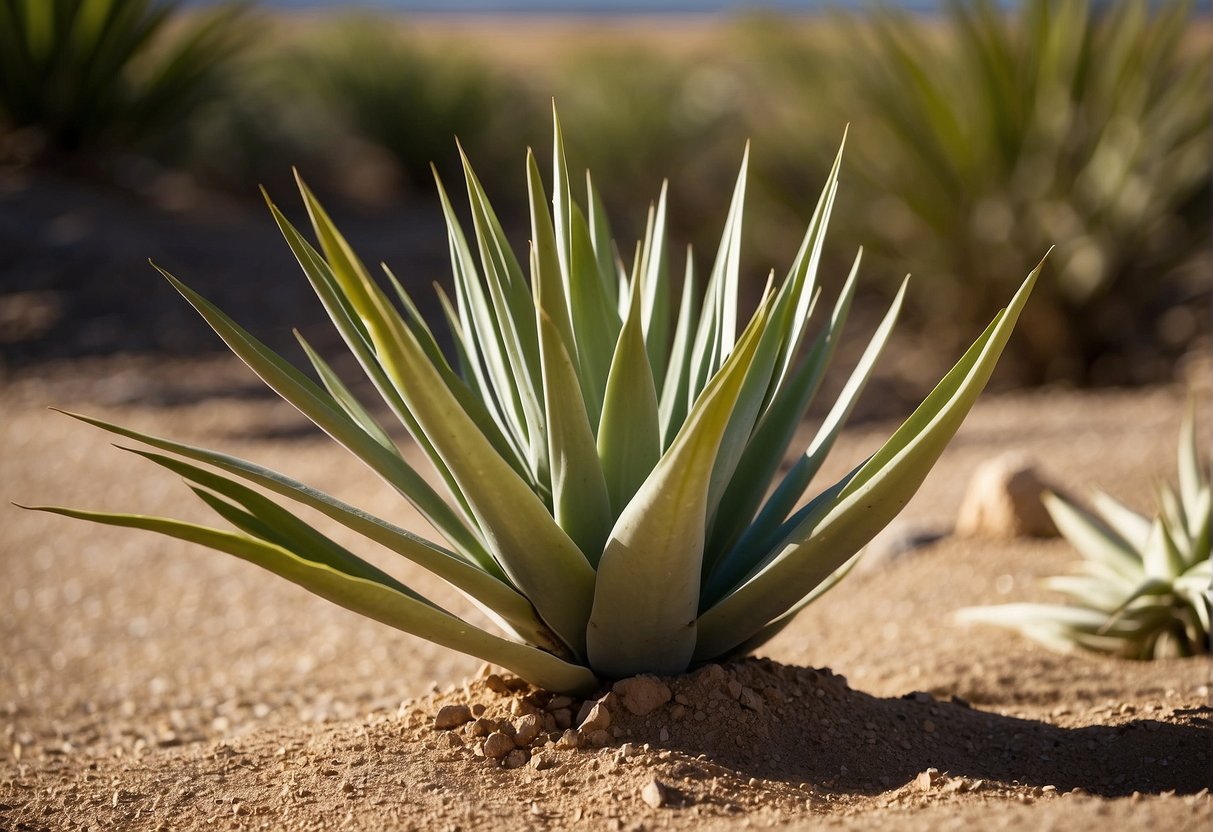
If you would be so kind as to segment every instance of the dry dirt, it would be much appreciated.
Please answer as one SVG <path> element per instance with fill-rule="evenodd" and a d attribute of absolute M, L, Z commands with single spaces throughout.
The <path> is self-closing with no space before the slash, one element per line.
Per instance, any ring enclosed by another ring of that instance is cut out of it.
<path fill-rule="evenodd" d="M 234 559 L 145 534 L 0 508 L 0 829 L 605 829 L 716 828 L 983 829 L 1208 829 L 1212 819 L 1210 667 L 1203 659 L 1137 663 L 1089 655 L 1059 656 L 1003 631 L 957 625 L 948 615 L 962 605 L 1044 597 L 1036 579 L 1066 569 L 1076 556 L 1061 540 L 940 540 L 894 557 L 900 540 L 946 532 L 975 465 L 1007 449 L 1026 450 L 1063 487 L 1101 486 L 1144 510 L 1160 477 L 1170 479 L 1184 391 L 1162 387 L 1151 391 L 1086 393 L 1050 391 L 989 397 L 978 406 L 917 497 L 876 548 L 885 554 L 804 613 L 756 658 L 708 668 L 667 682 L 675 698 L 641 717 L 607 697 L 611 723 L 599 747 L 567 747 L 558 724 L 579 708 L 486 676 L 478 663 L 369 622 Z M 109 446 L 106 435 L 43 409 L 49 403 L 229 450 L 311 482 L 367 509 L 421 530 L 418 518 L 369 475 L 280 404 L 252 394 L 242 369 L 226 359 L 149 365 L 140 360 L 110 359 L 20 372 L 0 389 L 0 466 L 4 498 L 203 518 L 206 511 L 178 481 Z M 483 731 L 506 728 L 530 712 L 541 725 L 534 761 L 512 769 L 478 754 Z M 873 421 L 846 432 L 822 479 L 845 472 L 895 426 Z M 443 603 L 463 610 L 460 600 L 382 551 L 367 553 Z M 443 705 L 469 705 L 483 721 L 437 731 L 433 720 Z"/>

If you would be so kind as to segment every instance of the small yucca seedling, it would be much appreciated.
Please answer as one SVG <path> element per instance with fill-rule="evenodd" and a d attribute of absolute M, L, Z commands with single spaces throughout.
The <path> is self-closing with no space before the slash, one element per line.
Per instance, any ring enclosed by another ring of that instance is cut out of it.
<path fill-rule="evenodd" d="M 1076 603 L 1065 605 L 1020 603 L 960 610 L 959 618 L 1011 627 L 1055 649 L 1067 650 L 1076 646 L 1136 659 L 1188 656 L 1210 652 L 1211 517 L 1213 494 L 1197 453 L 1193 412 L 1190 408 L 1181 430 L 1178 456 L 1179 494 L 1164 484 L 1159 488 L 1159 514 L 1152 520 L 1135 512 L 1104 492 L 1093 493 L 1094 513 L 1054 494 L 1044 495 L 1045 506 L 1063 536 L 1075 546 L 1083 557 L 1078 574 L 1045 579 L 1044 585 L 1067 595 Z"/>
<path fill-rule="evenodd" d="M 911 498 L 985 385 L 1035 282 L 1040 267 L 903 426 L 871 457 L 797 511 L 797 503 L 837 437 L 886 341 L 901 304 L 904 285 L 819 430 L 768 499 L 768 490 L 836 346 L 854 292 L 854 268 L 825 325 L 811 338 L 807 325 L 819 295 L 814 279 L 837 185 L 837 160 L 794 264 L 777 291 L 770 288 L 739 336 L 737 301 L 745 160 L 702 300 L 690 253 L 680 296 L 675 302 L 668 268 L 664 188 L 628 269 L 619 258 L 598 197 L 587 175 L 587 213 L 572 200 L 559 123 L 555 123 L 551 213 L 533 153 L 527 159 L 532 241 L 527 258 L 517 261 L 480 184 L 463 160 L 473 222 L 469 239 L 439 181 L 454 276 L 454 301 L 438 289 L 455 348 L 452 364 L 391 271 L 386 275 L 404 311 L 399 313 L 305 186 L 299 183 L 323 256 L 270 204 L 274 217 L 334 323 L 385 401 L 432 463 L 450 496 L 448 501 L 408 463 L 396 444 L 315 352 L 302 344 L 322 384 L 316 384 L 175 278 L 164 275 L 265 382 L 407 498 L 447 541 L 440 546 L 257 464 L 81 416 L 84 421 L 175 455 L 136 452 L 186 478 L 195 492 L 238 530 L 227 531 L 161 518 L 42 507 L 68 516 L 156 531 L 239 556 L 365 616 L 512 670 L 536 685 L 559 691 L 588 691 L 605 679 L 647 672 L 668 674 L 763 643 L 842 574 L 853 557 Z M 467 623 L 340 546 L 275 502 L 225 473 L 312 508 L 415 562 L 464 593 L 501 627 L 501 636 Z"/>

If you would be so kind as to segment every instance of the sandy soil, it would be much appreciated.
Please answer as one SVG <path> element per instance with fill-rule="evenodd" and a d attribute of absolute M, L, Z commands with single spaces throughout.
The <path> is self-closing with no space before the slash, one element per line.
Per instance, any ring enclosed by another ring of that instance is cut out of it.
<path fill-rule="evenodd" d="M 1209 666 L 1203 659 L 1137 663 L 1086 655 L 1059 656 L 1002 631 L 956 625 L 948 613 L 963 605 L 1042 597 L 1035 579 L 1065 569 L 1075 556 L 1063 541 L 944 539 L 854 574 L 754 658 L 667 681 L 675 698 L 643 716 L 607 699 L 612 721 L 602 747 L 571 747 L 559 730 L 581 705 L 484 678 L 478 663 L 354 616 L 235 559 L 154 537 L 28 513 L 0 508 L 0 642 L 6 659 L 0 664 L 0 829 L 350 828 L 371 829 L 836 827 L 861 829 L 1053 829 L 1206 828 L 1212 819 Z M 203 518 L 206 512 L 179 482 L 110 447 L 104 434 L 42 409 L 51 403 L 233 451 L 286 471 L 371 510 L 420 529 L 420 521 L 368 474 L 277 402 L 255 395 L 242 368 L 226 359 L 158 364 L 114 359 L 17 372 L 0 392 L 0 463 L 5 498 Z M 891 552 L 899 538 L 947 530 L 975 465 L 1006 448 L 1026 450 L 1063 487 L 1098 485 L 1147 510 L 1154 481 L 1171 477 L 1182 390 L 1089 394 L 1054 391 L 989 397 L 979 405 L 927 483 L 880 545 Z M 532 712 L 542 727 L 532 762 L 513 769 L 478 753 L 485 730 L 503 729 Z M 823 477 L 842 474 L 895 426 L 872 421 L 847 432 Z M 460 600 L 382 551 L 366 553 L 439 600 L 461 609 Z M 468 704 L 480 719 L 446 732 L 433 726 L 440 707 Z"/>

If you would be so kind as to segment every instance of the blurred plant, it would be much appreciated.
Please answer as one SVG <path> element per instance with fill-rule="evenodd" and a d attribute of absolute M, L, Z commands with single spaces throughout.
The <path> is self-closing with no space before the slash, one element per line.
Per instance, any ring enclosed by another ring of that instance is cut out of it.
<path fill-rule="evenodd" d="M 1161 658 L 1210 653 L 1211 520 L 1213 513 L 1213 493 L 1197 452 L 1193 413 L 1190 408 L 1181 432 L 1178 456 L 1179 495 L 1165 484 L 1160 487 L 1159 515 L 1151 521 L 1101 491 L 1093 494 L 1094 514 L 1057 495 L 1045 494 L 1045 506 L 1060 531 L 1084 556 L 1079 575 L 1049 578 L 1044 585 L 1068 595 L 1077 603 L 1066 605 L 1020 603 L 960 610 L 959 619 L 1011 627 L 1053 648 L 1067 650 L 1075 646 L 1137 659 Z"/>
<path fill-rule="evenodd" d="M 1031 262 L 1024 255 L 1056 243 L 1058 280 L 1044 284 L 1009 359 L 1018 360 L 1023 380 L 1133 381 L 1166 374 L 1197 332 L 1196 299 L 1209 297 L 1207 257 L 1210 156 L 1209 33 L 1188 31 L 1188 2 L 1157 4 L 1136 0 L 1104 4 L 1078 0 L 1026 0 L 1008 17 L 993 0 L 950 3 L 945 26 L 886 9 L 836 20 L 836 44 L 789 35 L 764 40 L 763 51 L 781 81 L 769 95 L 775 124 L 782 123 L 793 169 L 814 123 L 853 116 L 859 188 L 839 206 L 850 238 L 871 245 L 890 278 L 908 269 L 934 283 L 913 310 L 936 340 L 988 315 Z"/>
<path fill-rule="evenodd" d="M 387 273 L 403 314 L 365 268 L 306 186 L 299 186 L 322 251 L 315 250 L 271 203 L 273 215 L 346 344 L 447 487 L 448 500 L 414 469 L 391 436 L 302 338 L 321 385 L 311 380 L 173 277 L 168 279 L 261 379 L 405 496 L 447 541 L 440 546 L 254 463 L 83 417 L 85 421 L 169 453 L 136 452 L 184 477 L 198 495 L 238 532 L 153 517 L 42 507 L 60 514 L 182 538 L 248 560 L 341 605 L 415 635 L 498 664 L 550 690 L 587 691 L 605 679 L 645 672 L 672 673 L 763 643 L 842 576 L 859 551 L 914 495 L 984 387 L 1036 282 L 1039 266 L 908 420 L 868 459 L 801 508 L 799 500 L 828 455 L 888 338 L 904 295 L 904 284 L 811 444 L 767 495 L 837 345 L 853 297 L 855 269 L 826 322 L 812 338 L 807 327 L 818 298 L 816 271 L 837 187 L 838 159 L 789 273 L 738 334 L 739 251 L 748 158 L 744 162 L 701 302 L 691 257 L 679 299 L 672 298 L 664 197 L 653 207 L 630 270 L 621 263 L 600 201 L 587 176 L 585 210 L 574 201 L 558 123 L 555 128 L 550 209 L 535 156 L 526 158 L 532 246 L 523 261 L 516 258 L 478 179 L 464 163 L 473 223 L 469 237 L 439 182 L 454 277 L 454 302 L 439 290 L 457 359 L 450 362 L 407 292 Z M 478 603 L 505 635 L 492 634 L 440 608 L 238 479 L 320 512 L 430 571 Z"/>
<path fill-rule="evenodd" d="M 466 152 L 485 160 L 490 173 L 502 169 L 506 160 L 500 148 L 515 145 L 510 134 L 531 121 L 526 114 L 526 104 L 508 80 L 477 59 L 446 47 L 440 49 L 409 35 L 407 28 L 393 19 L 351 18 L 326 27 L 297 46 L 288 61 L 292 86 L 304 100 L 311 98 L 325 114 L 322 129 L 344 128 L 358 138 L 387 152 L 413 189 L 427 188 L 432 179 L 431 163 L 443 170 L 459 169 L 459 156 L 450 136 L 455 135 Z"/>
<path fill-rule="evenodd" d="M 624 216 L 623 211 L 635 208 L 636 194 L 657 194 L 666 175 L 684 185 L 670 199 L 675 236 L 706 246 L 712 244 L 710 228 L 722 206 L 720 195 L 727 192 L 728 180 L 721 175 L 746 139 L 746 126 L 741 118 L 744 91 L 735 67 L 717 57 L 711 61 L 656 55 L 652 49 L 632 45 L 620 47 L 587 47 L 550 70 L 550 89 L 568 117 L 570 146 L 576 148 L 575 166 L 612 173 L 608 180 L 598 183 L 607 209 L 617 218 L 639 225 L 645 216 Z"/>
<path fill-rule="evenodd" d="M 44 152 L 52 155 L 138 145 L 176 127 L 199 104 L 219 94 L 219 77 L 226 62 L 241 49 L 247 37 L 245 4 L 226 3 L 206 12 L 180 13 L 180 2 L 149 0 L 0 0 L 0 121 L 15 129 L 32 128 L 40 134 Z"/>

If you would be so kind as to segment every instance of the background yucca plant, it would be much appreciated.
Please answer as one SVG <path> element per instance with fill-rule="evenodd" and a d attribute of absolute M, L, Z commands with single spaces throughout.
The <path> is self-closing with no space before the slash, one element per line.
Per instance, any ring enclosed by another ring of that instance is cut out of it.
<path fill-rule="evenodd" d="M 751 320 L 738 335 L 739 243 L 747 166 L 744 160 L 721 241 L 700 299 L 698 271 L 689 252 L 680 293 L 675 294 L 667 247 L 665 190 L 650 211 L 646 234 L 625 266 L 589 177 L 584 207 L 573 200 L 559 123 L 555 124 L 551 209 L 534 155 L 526 159 L 532 240 L 527 258 L 517 260 L 477 178 L 464 160 L 472 226 L 466 230 L 439 181 L 454 276 L 454 299 L 439 289 L 455 352 L 451 361 L 399 282 L 386 273 L 401 313 L 344 240 L 306 186 L 299 185 L 321 248 L 316 251 L 271 203 L 271 211 L 313 287 L 362 368 L 437 471 L 449 501 L 411 466 L 389 434 L 305 342 L 303 346 L 321 383 L 316 384 L 175 278 L 165 275 L 261 379 L 407 498 L 446 540 L 441 546 L 254 463 L 81 416 L 82 420 L 164 451 L 135 451 L 180 475 L 236 532 L 160 518 L 42 507 L 67 516 L 156 531 L 242 557 L 364 615 L 499 665 L 551 690 L 583 691 L 606 679 L 644 672 L 670 673 L 760 644 L 835 580 L 865 543 L 904 506 L 923 480 L 988 379 L 1037 277 L 1038 269 L 902 427 L 870 458 L 797 510 L 800 497 L 817 472 L 868 378 L 901 306 L 904 284 L 820 429 L 769 498 L 764 498 L 839 339 L 853 297 L 855 269 L 820 331 L 810 337 L 808 323 L 817 304 L 816 271 L 837 187 L 837 158 L 796 260 L 778 288 L 769 287 Z M 500 624 L 504 637 L 470 625 L 339 545 L 240 479 L 312 508 L 406 557 L 459 589 Z"/>
<path fill-rule="evenodd" d="M 314 119 L 314 130 L 342 128 L 389 153 L 410 186 L 429 189 L 431 163 L 442 169 L 460 163 L 450 135 L 457 135 L 464 149 L 496 170 L 505 160 L 495 140 L 504 123 L 517 116 L 519 107 L 524 105 L 517 91 L 492 67 L 449 47 L 440 50 L 412 35 L 394 19 L 351 17 L 326 25 L 289 51 L 283 86 L 294 89 L 296 101 L 315 104 L 321 116 Z"/>
<path fill-rule="evenodd" d="M 1213 574 L 1211 559 L 1211 524 L 1213 520 L 1213 492 L 1197 451 L 1193 412 L 1190 408 L 1181 430 L 1178 454 L 1179 494 L 1163 483 L 1159 489 L 1159 514 L 1152 520 L 1135 512 L 1104 492 L 1093 493 L 1093 513 L 1058 495 L 1045 494 L 1045 507 L 1061 532 L 1083 556 L 1077 575 L 1048 578 L 1044 585 L 1070 597 L 1074 603 L 1066 605 L 1024 603 L 962 609 L 957 615 L 963 620 L 995 624 L 1015 629 L 1055 649 L 1068 650 L 1077 647 L 1141 660 L 1210 653 L 1210 590 Z"/>
<path fill-rule="evenodd" d="M 839 200 L 846 241 L 862 241 L 879 276 L 893 281 L 908 269 L 930 282 L 931 290 L 909 300 L 907 312 L 937 338 L 963 340 L 954 321 L 975 325 L 988 318 L 1031 266 L 1033 253 L 1053 243 L 1057 279 L 1043 285 L 1008 356 L 1020 379 L 1033 384 L 1056 377 L 1103 384 L 1166 378 L 1195 334 L 1208 294 L 1208 223 L 1211 125 L 1209 92 L 1210 54 L 1204 35 L 1192 35 L 1189 2 L 1032 0 L 1007 5 L 990 0 L 950 0 L 940 18 L 927 20 L 889 8 L 835 17 L 832 38 L 801 39 L 785 25 L 767 25 L 754 49 L 773 77 L 767 122 L 784 134 L 785 160 L 764 183 L 801 182 L 803 137 L 846 119 L 859 129 L 852 149 L 853 199 Z"/>
<path fill-rule="evenodd" d="M 169 0 L 0 0 L 0 125 L 41 130 L 49 153 L 68 153 L 105 146 L 136 144 L 174 129 L 196 105 L 218 93 L 221 67 L 242 45 L 247 35 L 245 5 L 235 2 L 189 16 L 179 15 L 180 3 Z"/>

